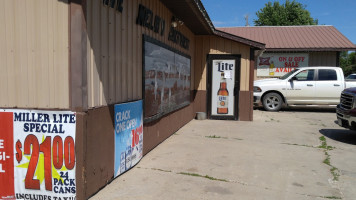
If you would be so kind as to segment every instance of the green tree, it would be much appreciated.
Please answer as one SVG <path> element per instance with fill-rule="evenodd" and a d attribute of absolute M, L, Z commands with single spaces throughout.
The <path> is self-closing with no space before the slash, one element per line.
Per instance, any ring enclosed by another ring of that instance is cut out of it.
<path fill-rule="evenodd" d="M 254 21 L 255 26 L 284 26 L 305 25 L 317 25 L 319 20 L 311 18 L 309 10 L 305 10 L 306 6 L 294 0 L 292 1 L 286 0 L 285 4 L 281 5 L 278 1 L 266 3 L 264 8 L 260 9 L 256 14 L 258 19 Z"/>
<path fill-rule="evenodd" d="M 345 77 L 346 76 L 350 75 L 348 74 L 356 73 L 356 67 L 355 52 L 347 53 L 349 52 L 341 52 L 339 61 L 340 63 L 340 67 L 343 69 Z"/>

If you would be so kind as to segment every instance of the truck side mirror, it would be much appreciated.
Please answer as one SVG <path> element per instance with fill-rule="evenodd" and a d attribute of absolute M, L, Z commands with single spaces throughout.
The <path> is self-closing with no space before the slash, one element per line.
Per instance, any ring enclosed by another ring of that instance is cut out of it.
<path fill-rule="evenodd" d="M 291 77 L 293 78 L 289 79 L 289 82 L 294 82 L 292 81 L 298 80 L 297 77 L 293 76 L 295 77 Z"/>

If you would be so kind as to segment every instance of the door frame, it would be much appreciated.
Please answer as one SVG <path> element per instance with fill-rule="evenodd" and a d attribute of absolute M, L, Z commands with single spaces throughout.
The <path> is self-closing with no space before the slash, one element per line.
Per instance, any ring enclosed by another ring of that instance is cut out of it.
<path fill-rule="evenodd" d="M 239 100 L 240 84 L 241 64 L 241 55 L 239 54 L 208 54 L 207 57 L 207 110 L 207 116 L 209 119 L 228 120 L 238 120 L 239 110 L 238 106 Z M 223 59 L 230 60 L 235 60 L 235 82 L 233 94 L 234 94 L 234 112 L 233 116 L 222 116 L 212 115 L 211 108 L 212 98 L 211 100 L 212 94 L 211 96 L 212 88 L 212 61 L 215 60 L 225 60 Z"/>

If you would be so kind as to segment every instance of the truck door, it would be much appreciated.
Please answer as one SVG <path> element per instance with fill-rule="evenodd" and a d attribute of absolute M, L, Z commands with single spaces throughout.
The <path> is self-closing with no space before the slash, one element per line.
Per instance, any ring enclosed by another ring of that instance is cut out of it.
<path fill-rule="evenodd" d="M 318 74 L 315 84 L 316 82 L 316 100 L 318 104 L 335 104 L 335 105 L 339 103 L 340 96 L 342 91 L 344 87 L 343 86 L 344 83 L 341 78 L 342 74 L 337 74 L 338 72 L 334 69 L 318 69 Z"/>
<path fill-rule="evenodd" d="M 293 77 L 291 78 L 287 84 L 286 90 L 287 96 L 287 103 L 290 104 L 310 104 L 314 102 L 315 100 L 315 70 L 313 69 L 307 69 L 301 71 Z"/>

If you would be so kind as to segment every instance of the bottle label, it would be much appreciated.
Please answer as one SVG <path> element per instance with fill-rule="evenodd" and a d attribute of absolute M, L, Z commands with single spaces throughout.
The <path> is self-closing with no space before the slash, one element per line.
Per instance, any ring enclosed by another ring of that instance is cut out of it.
<path fill-rule="evenodd" d="M 217 108 L 228 108 L 228 96 L 220 95 L 218 95 Z"/>
<path fill-rule="evenodd" d="M 126 155 L 125 153 L 126 161 L 126 170 L 130 169 L 131 167 L 131 160 L 132 162 L 131 157 L 131 153 L 132 153 L 131 149 L 131 145 L 128 145 L 126 149 Z"/>

